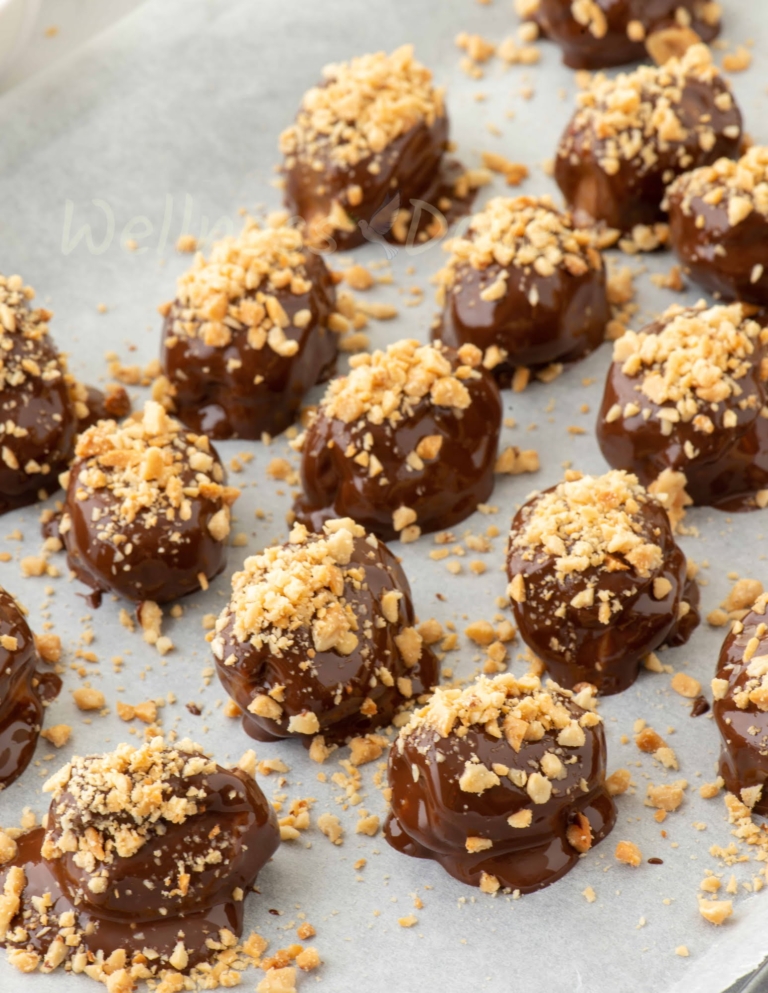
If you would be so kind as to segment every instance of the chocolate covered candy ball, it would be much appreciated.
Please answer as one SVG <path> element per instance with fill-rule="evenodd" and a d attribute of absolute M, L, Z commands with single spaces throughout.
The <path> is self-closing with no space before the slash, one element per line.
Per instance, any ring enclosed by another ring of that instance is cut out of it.
<path fill-rule="evenodd" d="M 127 410 L 127 399 L 121 388 L 104 397 L 99 390 L 88 389 L 76 381 L 68 371 L 65 359 L 56 349 L 49 332 L 50 310 L 30 307 L 35 293 L 18 275 L 7 277 L 0 274 L 0 456 L 0 513 L 45 499 L 59 487 L 58 476 L 72 460 L 76 433 L 89 423 L 94 412 L 109 406 L 123 414 Z"/>
<path fill-rule="evenodd" d="M 762 594 L 739 622 L 734 624 L 722 647 L 712 688 L 714 700 L 713 713 L 721 737 L 720 774 L 725 782 L 725 788 L 756 813 L 768 815 L 768 792 L 765 787 L 768 779 L 768 613 L 768 595 Z"/>
<path fill-rule="evenodd" d="M 710 50 L 704 45 L 693 45 L 681 59 L 672 59 L 661 67 L 643 66 L 631 73 L 623 73 L 613 78 L 598 75 L 578 98 L 579 107 L 561 139 L 556 155 L 555 178 L 578 225 L 599 224 L 629 234 L 666 219 L 662 205 L 666 188 L 679 174 L 713 162 L 722 157 L 737 158 L 742 137 L 741 116 L 728 85 L 713 62 Z M 633 234 L 639 245 L 648 244 L 642 230 Z"/>
<path fill-rule="evenodd" d="M 590 233 L 575 228 L 569 215 L 557 211 L 549 197 L 497 197 L 471 218 L 466 236 L 451 239 L 446 246 L 451 258 L 439 275 L 438 299 L 443 307 L 442 319 L 434 334 L 454 349 L 468 343 L 477 346 L 484 354 L 483 364 L 505 383 L 517 367 L 537 368 L 577 359 L 596 348 L 603 341 L 610 314 L 606 291 L 606 274 L 601 254 L 593 247 Z"/>
<path fill-rule="evenodd" d="M 660 64 L 699 41 L 709 42 L 718 35 L 720 27 L 720 5 L 709 0 L 519 0 L 518 7 L 523 16 L 534 20 L 543 33 L 562 48 L 564 64 L 576 69 L 599 69 L 643 60 L 649 55 Z"/>
<path fill-rule="evenodd" d="M 50 672 L 40 672 L 41 663 L 32 632 L 16 600 L 4 589 L 0 588 L 0 791 L 19 777 L 31 761 L 43 723 L 44 703 L 57 695 L 61 685 L 59 677 Z"/>
<path fill-rule="evenodd" d="M 323 82 L 306 92 L 295 121 L 281 136 L 280 148 L 285 157 L 285 198 L 288 209 L 306 223 L 310 240 L 327 248 L 345 250 L 367 242 L 379 242 L 397 235 L 401 219 L 399 211 L 412 211 L 414 198 L 439 208 L 441 196 L 440 164 L 448 144 L 448 123 L 441 89 L 433 85 L 431 72 L 414 59 L 412 46 L 406 44 L 389 55 L 381 52 L 325 67 Z"/>
<path fill-rule="evenodd" d="M 137 747 L 125 743 L 110 753 L 74 758 L 44 785 L 52 797 L 46 825 L 18 838 L 14 857 L 0 882 L 15 901 L 15 913 L 3 916 L 0 941 L 12 950 L 28 952 L 26 962 L 47 972 L 61 966 L 80 973 L 87 964 L 95 979 L 123 970 L 126 980 L 178 977 L 205 963 L 215 964 L 222 951 L 235 945 L 242 931 L 244 900 L 259 872 L 280 845 L 275 813 L 253 778 L 238 769 L 222 768 L 189 740 L 171 744 L 156 736 Z"/>
<path fill-rule="evenodd" d="M 223 466 L 207 437 L 187 430 L 154 401 L 148 401 L 142 413 L 118 425 L 113 421 L 101 421 L 78 438 L 74 462 L 66 482 L 67 495 L 59 531 L 68 555 L 69 567 L 97 594 L 111 591 L 134 601 L 168 602 L 199 589 L 224 569 L 230 524 L 230 508 L 240 491 L 225 485 Z"/>
<path fill-rule="evenodd" d="M 327 326 L 335 305 L 335 292 L 330 275 L 321 257 L 309 250 L 300 231 L 278 218 L 262 229 L 250 219 L 241 234 L 215 243 L 208 258 L 198 255 L 191 269 L 178 280 L 177 299 L 161 308 L 165 316 L 162 347 L 162 366 L 177 415 L 191 429 L 215 439 L 234 437 L 255 439 L 280 433 L 292 423 L 307 391 L 332 371 L 337 353 L 337 336 Z"/>
<path fill-rule="evenodd" d="M 668 190 L 666 204 L 669 214 L 671 243 L 689 275 L 710 293 L 725 301 L 738 300 L 761 306 L 768 306 L 768 147 L 756 145 L 737 161 L 725 158 L 680 176 Z"/>
<path fill-rule="evenodd" d="M 415 628 L 409 584 L 397 560 L 382 542 L 349 519 L 328 521 L 319 534 L 310 534 L 302 524 L 294 525 L 287 544 L 275 546 L 247 559 L 242 571 L 234 575 L 232 599 L 218 619 L 212 645 L 219 677 L 227 691 L 242 709 L 244 730 L 257 739 L 298 738 L 322 756 L 326 742 L 339 743 L 391 723 L 396 714 L 437 682 L 436 660 Z"/>
<path fill-rule="evenodd" d="M 649 486 L 666 470 L 684 473 L 686 490 L 692 503 L 730 509 L 747 509 L 768 503 L 768 423 L 763 412 L 767 401 L 764 357 L 768 335 L 763 316 L 743 304 L 708 306 L 703 302 L 693 308 L 671 307 L 655 322 L 639 332 L 628 332 L 614 344 L 614 361 L 609 370 L 597 425 L 597 439 L 609 465 L 635 473 L 643 484 Z"/>
<path fill-rule="evenodd" d="M 623 691 L 635 681 L 643 658 L 663 644 L 681 644 L 698 623 L 698 588 L 688 577 L 686 558 L 675 541 L 667 512 L 629 473 L 613 471 L 596 478 L 569 471 L 564 482 L 530 498 L 516 514 L 510 531 L 508 559 L 509 593 L 521 637 L 559 683 L 569 689 L 587 681 L 605 695 Z"/>
<path fill-rule="evenodd" d="M 491 495 L 502 411 L 500 395 L 492 376 L 482 367 L 482 351 L 468 344 L 455 351 L 440 344 L 422 345 L 414 340 L 402 340 L 381 351 L 353 356 L 350 373 L 331 382 L 310 426 L 300 440 L 302 493 L 293 506 L 298 520 L 312 530 L 319 530 L 326 519 L 349 516 L 385 540 L 398 536 L 412 541 L 419 533 L 449 528 L 473 513 Z"/>
<path fill-rule="evenodd" d="M 576 696 L 550 682 L 544 687 L 536 676 L 503 674 L 491 679 L 483 676 L 463 690 L 440 688 L 401 731 L 391 751 L 388 771 L 392 810 L 384 831 L 390 844 L 404 854 L 436 860 L 451 875 L 490 894 L 502 890 L 528 893 L 555 882 L 574 866 L 579 858 L 607 835 L 616 820 L 616 809 L 605 785 L 605 742 L 601 718 L 592 710 L 594 699 L 587 689 Z"/>

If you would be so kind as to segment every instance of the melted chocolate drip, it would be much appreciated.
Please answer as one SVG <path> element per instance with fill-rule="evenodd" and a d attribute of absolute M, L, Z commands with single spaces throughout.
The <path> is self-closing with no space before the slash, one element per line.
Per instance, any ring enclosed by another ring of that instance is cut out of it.
<path fill-rule="evenodd" d="M 695 718 L 704 715 L 710 711 L 710 705 L 706 698 L 702 695 L 699 695 L 693 700 L 690 713 L 690 716 Z"/>

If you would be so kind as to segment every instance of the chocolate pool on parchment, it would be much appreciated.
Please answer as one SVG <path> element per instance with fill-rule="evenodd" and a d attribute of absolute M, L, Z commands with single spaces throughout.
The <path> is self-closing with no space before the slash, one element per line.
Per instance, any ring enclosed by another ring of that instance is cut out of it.
<path fill-rule="evenodd" d="M 84 971 L 113 990 L 129 990 L 136 981 L 167 978 L 176 990 L 175 981 L 211 963 L 218 974 L 228 971 L 224 960 L 218 961 L 242 934 L 244 902 L 260 871 L 276 850 L 280 841 L 275 812 L 254 779 L 241 770 L 220 767 L 190 740 L 168 744 L 158 736 L 138 746 L 122 744 L 113 752 L 74 758 L 44 784 L 52 796 L 46 827 L 38 827 L 13 839 L 4 834 L 6 863 L 0 875 L 4 895 L 0 917 L 0 939 L 21 971 L 49 971 L 63 964 L 77 974 Z"/>

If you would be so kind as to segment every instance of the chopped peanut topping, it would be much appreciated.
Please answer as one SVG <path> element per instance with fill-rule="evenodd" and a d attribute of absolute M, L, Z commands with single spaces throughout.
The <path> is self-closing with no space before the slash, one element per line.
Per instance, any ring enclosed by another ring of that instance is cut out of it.
<path fill-rule="evenodd" d="M 386 350 L 360 354 L 350 358 L 350 374 L 332 380 L 321 403 L 321 407 L 326 416 L 340 420 L 347 424 L 363 419 L 375 424 L 389 423 L 394 426 L 412 413 L 418 403 L 427 397 L 432 404 L 463 410 L 471 404 L 471 396 L 463 381 L 455 373 L 460 372 L 464 380 L 481 376 L 476 368 L 483 357 L 479 349 L 462 349 L 459 356 L 461 364 L 457 370 L 441 344 L 422 345 L 416 340 L 405 339 L 388 346 Z"/>
<path fill-rule="evenodd" d="M 303 236 L 299 230 L 286 224 L 281 216 L 277 216 L 274 223 L 262 229 L 253 219 L 248 219 L 240 235 L 227 237 L 214 244 L 207 260 L 198 252 L 191 268 L 177 281 L 177 301 L 162 308 L 172 316 L 173 334 L 200 338 L 207 346 L 224 348 L 230 344 L 234 333 L 245 332 L 248 346 L 258 351 L 267 346 L 280 356 L 290 357 L 299 350 L 299 342 L 285 334 L 292 322 L 280 301 L 280 296 L 287 293 L 297 297 L 308 294 L 312 287 L 305 265 L 305 248 Z M 294 328 L 304 329 L 312 318 L 312 312 L 304 308 L 298 310 L 293 321 Z"/>
<path fill-rule="evenodd" d="M 600 477 L 576 475 L 536 498 L 530 506 L 522 527 L 511 535 L 511 547 L 521 550 L 526 559 L 542 554 L 551 555 L 558 581 L 572 574 L 596 568 L 614 571 L 617 556 L 621 556 L 642 577 L 649 577 L 662 564 L 662 551 L 641 514 L 643 505 L 650 501 L 647 493 L 634 476 L 623 471 L 611 471 Z M 576 595 L 574 607 L 588 607 L 594 602 L 594 589 L 590 586 Z M 521 590 L 511 589 L 510 595 L 519 603 Z M 518 573 L 512 585 L 523 576 Z M 610 621 L 610 609 L 604 623 Z"/>
<path fill-rule="evenodd" d="M 171 748 L 161 737 L 154 737 L 138 748 L 123 743 L 114 752 L 101 755 L 74 758 L 44 784 L 44 789 L 53 794 L 57 825 L 55 833 L 49 830 L 42 845 L 45 858 L 57 859 L 67 852 L 79 852 L 78 863 L 90 875 L 89 886 L 93 892 L 101 892 L 100 885 L 107 882 L 100 866 L 110 864 L 117 858 L 128 858 L 164 833 L 163 822 L 179 825 L 198 812 L 198 803 L 207 793 L 191 778 L 213 773 L 217 767 L 193 742 L 183 741 Z M 77 826 L 87 824 L 85 833 Z"/>
<path fill-rule="evenodd" d="M 275 545 L 245 560 L 243 571 L 234 574 L 232 599 L 217 621 L 216 630 L 220 633 L 234 616 L 234 634 L 239 642 L 249 641 L 258 648 L 268 644 L 278 654 L 295 644 L 297 632 L 310 628 L 315 651 L 337 650 L 342 654 L 350 654 L 358 646 L 360 623 L 351 605 L 344 597 L 346 583 L 359 590 L 366 576 L 360 566 L 351 564 L 356 540 L 365 537 L 364 529 L 347 518 L 325 523 L 322 535 L 313 535 L 302 525 L 294 525 L 286 545 Z M 211 644 L 218 659 L 224 658 L 224 643 L 219 636 Z M 378 539 L 367 538 L 375 549 Z"/>
<path fill-rule="evenodd" d="M 589 711 L 577 721 L 567 704 L 571 699 L 582 707 L 592 707 L 592 697 L 589 693 L 575 695 L 551 682 L 545 690 L 536 676 L 530 674 L 517 678 L 508 672 L 490 678 L 482 675 L 465 689 L 438 687 L 426 705 L 413 713 L 408 724 L 401 729 L 399 739 L 401 743 L 418 729 L 424 727 L 436 730 L 441 737 L 447 737 L 456 729 L 484 726 L 494 722 L 499 722 L 507 739 L 517 752 L 532 723 L 537 721 L 543 731 L 559 732 L 558 743 L 567 747 L 578 747 L 584 744 L 582 725 L 589 727 L 601 722 L 601 717 Z M 498 777 L 481 765 L 470 763 L 471 767 L 486 771 L 498 782 Z M 475 772 L 464 771 L 475 782 L 479 782 Z M 573 729 L 582 733 L 572 735 Z"/>
<path fill-rule="evenodd" d="M 671 435 L 675 424 L 692 422 L 695 430 L 710 434 L 715 428 L 712 417 L 727 400 L 751 407 L 758 401 L 753 395 L 740 400 L 744 392 L 741 382 L 754 368 L 756 347 L 768 340 L 768 330 L 749 317 L 742 304 L 720 305 L 709 308 L 703 302 L 691 309 L 673 305 L 658 318 L 661 329 L 658 333 L 628 331 L 614 344 L 614 361 L 620 363 L 625 376 L 637 380 L 638 401 L 647 411 L 647 417 L 660 421 L 663 435 Z M 735 410 L 728 408 L 722 417 L 724 429 L 738 427 L 738 418 Z M 632 404 L 632 409 L 617 410 L 617 417 L 634 417 L 642 408 Z"/>
<path fill-rule="evenodd" d="M 85 499 L 88 493 L 110 492 L 115 502 L 100 512 L 98 538 L 122 549 L 126 540 L 124 526 L 140 520 L 149 529 L 159 518 L 169 522 L 190 520 L 193 513 L 191 500 L 197 498 L 221 503 L 221 507 L 209 520 L 209 531 L 216 541 L 223 541 L 229 533 L 229 508 L 239 494 L 239 490 L 223 485 L 223 468 L 213 454 L 207 436 L 191 434 L 177 421 L 169 417 L 163 407 L 154 401 L 147 401 L 142 415 L 136 415 L 119 426 L 113 421 L 101 421 L 79 436 L 75 456 L 81 461 L 78 468 L 76 498 Z M 70 525 L 69 515 L 64 515 L 61 527 L 64 532 Z"/>
<path fill-rule="evenodd" d="M 636 867 L 640 865 L 642 861 L 642 855 L 640 849 L 633 842 L 627 841 L 619 841 L 615 851 L 615 857 L 618 861 L 631 866 Z"/>
<path fill-rule="evenodd" d="M 314 162 L 326 154 L 333 166 L 350 167 L 369 157 L 377 159 L 394 140 L 420 123 L 432 126 L 435 120 L 444 116 L 443 90 L 432 86 L 432 73 L 414 59 L 412 45 L 404 45 L 389 55 L 381 52 L 326 66 L 323 72 L 324 83 L 305 92 L 295 123 L 283 132 L 280 138 L 280 150 L 289 158 L 286 164 L 289 169 L 295 158 Z"/>
<path fill-rule="evenodd" d="M 719 926 L 728 918 L 733 914 L 733 905 L 731 900 L 714 901 L 705 899 L 699 899 L 699 910 L 702 917 L 709 922 Z"/>
<path fill-rule="evenodd" d="M 753 146 L 737 161 L 722 157 L 712 165 L 698 168 L 679 176 L 667 190 L 667 199 L 678 196 L 682 212 L 688 216 L 701 214 L 705 207 L 726 210 L 729 224 L 735 226 L 755 211 L 764 217 L 768 217 L 768 146 Z M 704 201 L 697 205 L 695 201 Z"/>
<path fill-rule="evenodd" d="M 677 154 L 684 168 L 688 154 L 686 143 L 693 137 L 681 118 L 684 88 L 691 81 L 719 86 L 718 109 L 724 113 L 732 107 L 733 102 L 707 45 L 698 44 L 690 46 L 681 58 L 673 58 L 660 67 L 643 65 L 632 73 L 621 73 L 614 77 L 597 74 L 587 89 L 577 95 L 578 111 L 557 153 L 565 158 L 583 154 L 586 146 L 592 152 L 601 168 L 610 175 L 616 175 L 623 162 L 632 163 L 633 170 L 642 176 L 657 166 L 659 150 L 678 144 Z M 696 114 L 692 129 L 702 148 L 712 148 L 715 136 L 711 115 Z"/>
<path fill-rule="evenodd" d="M 498 300 L 506 294 L 506 268 L 511 266 L 546 277 L 554 275 L 558 269 L 575 276 L 603 268 L 602 256 L 592 245 L 592 237 L 589 232 L 575 228 L 569 215 L 557 210 L 549 197 L 534 198 L 522 196 L 515 198 L 495 197 L 482 210 L 471 218 L 467 236 L 449 239 L 444 247 L 452 256 L 437 277 L 439 285 L 438 300 L 443 303 L 448 289 L 460 290 L 461 268 L 466 265 L 481 271 L 495 265 L 494 276 L 481 291 L 481 299 Z"/>

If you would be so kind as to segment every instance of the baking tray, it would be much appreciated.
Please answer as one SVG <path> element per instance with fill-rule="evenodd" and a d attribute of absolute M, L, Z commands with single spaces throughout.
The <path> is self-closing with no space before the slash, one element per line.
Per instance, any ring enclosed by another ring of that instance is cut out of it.
<path fill-rule="evenodd" d="M 157 356 L 160 326 L 157 305 L 173 296 L 175 279 L 191 261 L 173 250 L 180 232 L 205 237 L 240 227 L 240 207 L 255 212 L 280 205 L 274 171 L 277 137 L 325 63 L 409 42 L 446 88 L 457 153 L 467 166 L 479 166 L 482 150 L 495 150 L 531 168 L 523 193 L 557 192 L 545 169 L 572 108 L 576 84 L 554 47 L 542 43 L 540 65 L 507 67 L 494 58 L 477 81 L 461 72 L 454 37 L 463 30 L 500 43 L 518 26 L 508 0 L 483 5 L 467 0 L 257 0 L 167 0 L 144 6 L 72 58 L 0 98 L 0 272 L 21 272 L 55 314 L 51 330 L 79 376 L 93 384 L 108 381 L 107 351 L 141 367 Z M 269 798 L 315 797 L 313 820 L 326 809 L 338 814 L 345 828 L 344 845 L 334 846 L 315 828 L 281 849 L 259 878 L 260 894 L 250 898 L 245 925 L 268 937 L 272 949 L 288 945 L 302 914 L 315 925 L 323 968 L 300 981 L 339 993 L 401 993 L 503 989 L 533 993 L 555 989 L 600 993 L 720 993 L 756 968 L 768 952 L 768 894 L 738 894 L 732 919 L 716 930 L 697 914 L 697 885 L 707 868 L 751 880 L 755 866 L 723 868 L 707 852 L 731 841 L 722 800 L 702 801 L 695 787 L 714 778 L 719 742 L 711 719 L 688 717 L 689 705 L 669 689 L 669 676 L 644 672 L 635 687 L 602 703 L 608 734 L 609 768 L 630 767 L 638 790 L 619 799 L 619 819 L 612 836 L 556 885 L 524 899 L 490 898 L 451 879 L 437 865 L 396 855 L 383 840 L 354 834 L 359 808 L 384 816 L 385 803 L 374 781 L 377 763 L 361 768 L 363 803 L 347 807 L 344 789 L 329 780 L 341 768 L 333 757 L 324 783 L 300 746 L 254 744 L 259 758 L 281 757 L 291 771 L 259 779 Z M 1 520 L 0 545 L 13 559 L 0 565 L 0 581 L 26 604 L 36 631 L 49 622 L 65 643 L 65 687 L 47 719 L 73 725 L 72 740 L 60 753 L 41 741 L 33 767 L 0 797 L 0 824 L 15 825 L 24 805 L 42 815 L 47 804 L 39 786 L 71 754 L 104 750 L 143 731 L 117 720 L 114 705 L 176 694 L 162 712 L 163 726 L 200 741 L 221 762 L 234 761 L 253 744 L 221 711 L 224 695 L 213 676 L 201 618 L 226 602 L 228 575 L 183 603 L 184 616 L 166 623 L 176 649 L 163 659 L 120 623 L 117 601 L 91 611 L 58 556 L 59 578 L 22 579 L 18 560 L 40 552 L 39 508 L 27 508 Z M 539 449 L 542 465 L 538 475 L 499 479 L 493 499 L 497 514 L 470 518 L 455 535 L 499 527 L 484 573 L 454 575 L 428 557 L 432 538 L 398 548 L 413 587 L 417 612 L 463 629 L 470 620 L 492 618 L 504 588 L 504 536 L 513 512 L 532 490 L 556 483 L 567 460 L 588 473 L 605 471 L 592 430 L 611 347 L 607 345 L 554 382 L 505 396 L 505 412 L 518 426 L 504 429 L 503 443 Z M 688 515 L 700 536 L 682 539 L 687 554 L 702 566 L 704 614 L 725 599 L 732 573 L 768 581 L 765 514 L 728 515 L 701 508 Z M 226 462 L 245 450 L 255 457 L 232 481 L 243 487 L 233 531 L 247 534 L 247 547 L 231 548 L 229 573 L 249 554 L 284 536 L 291 486 L 267 478 L 265 467 L 274 456 L 295 458 L 282 438 L 270 446 L 236 441 L 219 445 Z M 434 310 L 429 278 L 442 265 L 442 249 L 434 246 L 419 254 L 400 249 L 390 266 L 395 281 L 372 290 L 367 299 L 397 304 L 400 317 L 371 327 L 374 346 L 406 335 L 426 339 Z M 671 257 L 617 258 L 638 272 L 638 324 L 674 301 L 696 301 L 696 287 L 678 295 L 652 286 L 650 273 L 668 271 Z M 685 647 L 662 654 L 663 661 L 709 684 L 723 633 L 703 624 Z M 758 57 L 751 70 L 733 79 L 752 137 L 766 142 L 767 63 Z M 768 51 L 768 20 L 761 4 L 725 0 L 725 39 Z M 664 773 L 632 746 L 619 743 L 641 717 L 667 737 L 680 759 L 680 773 Z M 691 783 L 683 807 L 665 821 L 666 840 L 643 804 L 646 783 L 683 777 Z M 20 976 L 0 958 L 0 990 L 85 992 L 89 980 L 65 974 Z M 105 692 L 111 712 L 85 723 L 70 694 L 86 678 Z M 664 865 L 619 866 L 611 855 L 617 840 L 628 837 Z M 478 653 L 465 637 L 443 663 L 464 678 L 477 671 Z M 365 246 L 354 258 L 376 267 L 386 262 L 379 246 Z M 479 200 L 508 190 L 498 178 Z M 414 913 L 418 924 L 404 930 L 397 919 Z M 592 905 L 581 894 L 588 885 L 598 894 Z M 244 976 L 249 989 L 261 976 Z"/>

